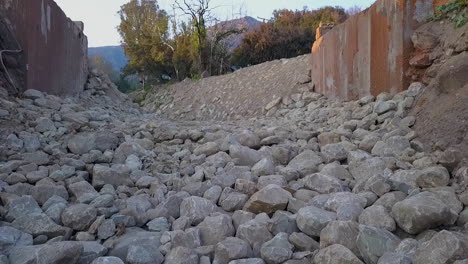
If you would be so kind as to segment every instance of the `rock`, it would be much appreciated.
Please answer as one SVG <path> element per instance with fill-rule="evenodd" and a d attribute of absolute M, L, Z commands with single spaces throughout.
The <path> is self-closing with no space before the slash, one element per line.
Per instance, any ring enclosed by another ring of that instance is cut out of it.
<path fill-rule="evenodd" d="M 120 258 L 114 257 L 100 257 L 96 259 L 90 264 L 124 264 L 124 263 Z"/>
<path fill-rule="evenodd" d="M 174 247 L 166 257 L 164 264 L 199 264 L 199 258 L 195 251 L 192 249 L 181 247 L 176 247 L 175 249 Z"/>
<path fill-rule="evenodd" d="M 88 203 L 92 201 L 99 196 L 98 192 L 95 190 L 93 186 L 86 181 L 81 181 L 69 185 L 69 190 L 76 198 L 78 202 L 83 203 Z"/>
<path fill-rule="evenodd" d="M 320 165 L 323 161 L 323 160 L 319 155 L 314 152 L 310 150 L 306 150 L 298 155 L 293 159 L 289 162 L 288 167 L 289 167 L 297 171 L 302 175 L 304 176 L 308 174 L 313 173 L 318 171 L 318 165 Z"/>
<path fill-rule="evenodd" d="M 239 143 L 244 146 L 255 149 L 259 147 L 260 145 L 260 139 L 257 135 L 252 132 L 248 130 L 245 130 L 241 133 L 236 135 L 236 137 Z"/>
<path fill-rule="evenodd" d="M 384 255 L 387 252 L 391 252 L 397 247 L 400 242 L 399 238 L 387 230 L 369 226 L 361 225 L 359 227 L 359 233 L 356 241 L 357 245 L 362 257 L 366 263 L 377 263 L 380 257 Z"/>
<path fill-rule="evenodd" d="M 95 139 L 95 135 L 91 133 L 82 133 L 74 136 L 69 139 L 67 146 L 70 151 L 75 154 L 79 154 L 82 155 L 89 152 L 94 149 L 96 149 Z"/>
<path fill-rule="evenodd" d="M 164 256 L 160 253 L 159 249 L 150 247 L 132 246 L 130 246 L 127 254 L 127 258 L 126 259 L 128 264 L 162 264 L 164 260 Z"/>
<path fill-rule="evenodd" d="M 392 209 L 392 214 L 399 227 L 409 234 L 417 234 L 425 230 L 443 225 L 449 225 L 455 223 L 457 216 L 449 207 L 434 194 L 429 192 L 423 192 L 399 202 L 395 203 Z"/>
<path fill-rule="evenodd" d="M 251 258 L 247 259 L 242 259 L 230 261 L 228 264 L 265 264 L 265 263 L 262 259 L 258 258 Z"/>
<path fill-rule="evenodd" d="M 268 222 L 268 227 L 270 231 L 273 235 L 275 235 L 279 233 L 285 233 L 290 234 L 298 231 L 296 220 L 289 212 L 280 211 L 276 211 L 273 216 Z"/>
<path fill-rule="evenodd" d="M 202 222 L 204 218 L 208 216 L 215 211 L 216 207 L 212 201 L 200 197 L 192 196 L 184 199 L 180 205 L 180 216 L 182 217 L 186 216 L 193 225 L 196 225 Z"/>
<path fill-rule="evenodd" d="M 203 198 L 207 199 L 211 201 L 215 204 L 217 204 L 222 192 L 223 191 L 221 187 L 217 185 L 213 186 L 204 193 Z"/>
<path fill-rule="evenodd" d="M 157 218 L 152 220 L 146 224 L 146 225 L 150 231 L 155 232 L 162 232 L 169 231 L 170 229 L 170 225 L 166 217 L 159 217 Z"/>
<path fill-rule="evenodd" d="M 45 263 L 49 264 L 78 263 L 80 256 L 83 251 L 83 247 L 80 243 L 72 242 L 57 242 L 49 244 L 34 246 L 22 246 L 11 248 L 8 253 L 8 257 L 11 264 L 28 263 Z"/>
<path fill-rule="evenodd" d="M 394 192 L 390 192 L 383 195 L 376 201 L 375 201 L 374 205 L 380 205 L 384 207 L 387 211 L 391 212 L 392 208 L 393 208 L 394 204 L 405 199 L 407 196 L 406 194 L 400 191 L 396 191 Z"/>
<path fill-rule="evenodd" d="M 289 237 L 289 242 L 294 245 L 295 248 L 301 251 L 314 251 L 320 248 L 320 244 L 316 241 L 303 233 L 294 232 L 296 233 L 292 233 Z"/>
<path fill-rule="evenodd" d="M 198 226 L 200 230 L 200 237 L 203 245 L 215 245 L 223 240 L 228 237 L 234 236 L 235 230 L 230 217 L 223 214 L 218 214 L 220 215 L 206 217 Z"/>
<path fill-rule="evenodd" d="M 256 216 L 253 213 L 241 210 L 236 210 L 232 216 L 233 223 L 236 230 L 240 225 L 249 221 L 253 219 Z"/>
<path fill-rule="evenodd" d="M 28 89 L 23 93 L 23 97 L 25 98 L 32 99 L 32 100 L 37 99 L 44 98 L 44 94 L 41 92 L 37 90 L 32 89 Z"/>
<path fill-rule="evenodd" d="M 15 199 L 11 201 L 7 204 L 8 214 L 7 212 L 6 218 L 7 220 L 12 221 L 17 218 L 24 216 L 36 214 L 41 214 L 42 210 L 39 206 L 37 202 L 30 196 L 22 196 L 22 197 Z"/>
<path fill-rule="evenodd" d="M 98 231 L 98 238 L 102 239 L 106 239 L 109 238 L 114 235 L 117 230 L 114 221 L 110 219 L 106 220 L 99 226 Z"/>
<path fill-rule="evenodd" d="M 0 229 L 0 251 L 4 252 L 3 251 L 10 247 L 19 246 L 29 246 L 33 244 L 33 239 L 32 235 L 29 234 L 21 231 L 12 227 L 6 226 L 1 226 Z"/>
<path fill-rule="evenodd" d="M 237 165 L 244 166 L 253 166 L 263 158 L 262 154 L 259 152 L 248 147 L 243 146 L 239 145 L 231 145 L 229 148 L 229 154 L 231 158 L 235 160 L 235 164 Z"/>
<path fill-rule="evenodd" d="M 359 224 L 352 221 L 332 221 L 320 232 L 320 248 L 325 248 L 335 244 L 339 244 L 343 246 L 352 251 L 355 256 L 362 256 L 357 246 L 356 240 L 359 233 Z"/>
<path fill-rule="evenodd" d="M 293 253 L 292 248 L 293 250 L 293 246 L 288 241 L 288 234 L 284 233 L 278 233 L 274 238 L 264 243 L 261 249 L 261 257 L 265 260 L 267 264 L 279 264 L 284 262 L 292 257 Z"/>
<path fill-rule="evenodd" d="M 34 236 L 45 235 L 51 238 L 58 236 L 63 236 L 69 232 L 69 229 L 56 224 L 50 217 L 44 214 L 34 214 L 32 215 L 26 215 L 19 217 L 12 222 L 12 226 L 18 229 L 28 233 Z"/>
<path fill-rule="evenodd" d="M 68 200 L 69 198 L 68 192 L 65 187 L 61 185 L 45 184 L 39 184 L 39 183 L 32 187 L 30 192 L 32 197 L 41 205 L 45 203 L 48 199 L 55 195 L 58 196 L 62 197 L 63 199 Z"/>
<path fill-rule="evenodd" d="M 65 209 L 61 217 L 61 219 L 64 225 L 78 231 L 82 231 L 87 229 L 97 217 L 97 211 L 94 207 L 84 204 L 77 204 L 69 206 Z"/>
<path fill-rule="evenodd" d="M 55 131 L 56 129 L 54 122 L 48 118 L 40 118 L 36 121 L 36 125 L 35 130 L 41 133 L 42 133 L 50 131 Z"/>
<path fill-rule="evenodd" d="M 214 142 L 208 142 L 194 149 L 193 153 L 198 156 L 199 155 L 205 154 L 206 156 L 210 156 L 217 153 L 219 150 L 219 148 L 218 143 Z"/>
<path fill-rule="evenodd" d="M 468 236 L 465 234 L 443 230 L 432 237 L 428 242 L 422 243 L 418 249 L 416 250 L 414 262 L 415 264 L 432 263 L 452 263 L 457 260 L 462 260 L 468 258 Z"/>
<path fill-rule="evenodd" d="M 394 220 L 384 207 L 378 205 L 374 205 L 365 209 L 359 217 L 359 223 L 364 225 L 377 227 L 385 229 L 391 232 L 396 231 L 396 224 Z"/>
<path fill-rule="evenodd" d="M 336 244 L 320 250 L 317 255 L 315 255 L 314 259 L 314 263 L 321 264 L 365 264 L 357 258 L 350 250 L 343 246 L 338 244 Z"/>
<path fill-rule="evenodd" d="M 263 212 L 269 214 L 274 212 L 278 210 L 284 210 L 287 206 L 289 199 L 293 196 L 288 192 L 279 186 L 272 184 L 270 184 L 254 194 L 250 198 L 245 205 L 243 210 L 251 212 L 258 214 Z"/>
<path fill-rule="evenodd" d="M 325 156 L 325 160 L 329 163 L 336 161 L 343 161 L 347 159 L 348 153 L 348 152 L 343 145 L 344 144 L 338 143 L 334 143 L 336 144 L 330 144 L 326 145 L 321 148 L 321 153 Z"/>
<path fill-rule="evenodd" d="M 396 253 L 391 253 L 387 252 L 379 259 L 378 264 L 413 264 L 412 259 L 402 254 Z"/>
<path fill-rule="evenodd" d="M 307 176 L 303 179 L 305 187 L 306 187 L 311 190 L 316 191 L 323 194 L 326 193 L 331 193 L 345 191 L 345 187 L 341 181 L 331 176 L 326 175 L 319 173 L 315 173 Z"/>
<path fill-rule="evenodd" d="M 366 199 L 356 194 L 349 192 L 337 192 L 331 194 L 325 203 L 325 209 L 337 212 L 340 207 L 345 205 L 349 205 L 356 204 L 363 208 L 366 207 L 367 202 Z"/>
<path fill-rule="evenodd" d="M 237 237 L 246 241 L 251 245 L 253 249 L 260 249 L 261 245 L 267 241 L 273 238 L 272 234 L 269 231 L 266 224 L 258 222 L 255 220 L 251 220 L 245 223 L 244 223 L 239 226 L 236 233 L 236 237 Z"/>
<path fill-rule="evenodd" d="M 388 100 L 390 101 L 378 101 L 374 107 L 374 112 L 378 114 L 379 115 L 381 115 L 392 110 L 396 110 L 397 106 L 397 105 L 394 101 Z"/>
<path fill-rule="evenodd" d="M 230 212 L 242 209 L 249 198 L 248 195 L 241 193 L 236 192 L 232 192 L 227 195 L 220 203 L 220 205 L 225 211 Z"/>
<path fill-rule="evenodd" d="M 129 176 L 131 171 L 125 166 L 121 165 L 115 165 L 111 167 L 111 168 L 97 164 L 93 166 L 93 172 L 92 183 L 93 187 L 98 188 L 103 186 L 107 184 L 113 185 L 115 187 L 122 185 L 129 186 L 133 186 L 133 183 Z"/>
<path fill-rule="evenodd" d="M 215 253 L 214 257 L 213 264 L 228 264 L 232 260 L 247 258 L 251 257 L 253 254 L 252 249 L 249 244 L 245 241 L 241 239 L 234 237 L 228 237 L 222 241 L 217 244 L 215 248 Z"/>
<path fill-rule="evenodd" d="M 108 255 L 111 256 L 117 257 L 121 259 L 126 259 L 128 252 L 130 246 L 138 246 L 152 248 L 159 248 L 160 245 L 161 233 L 155 232 L 151 232 L 145 231 L 139 228 L 126 228 L 124 234 L 113 239 L 113 247 L 109 251 Z"/>
<path fill-rule="evenodd" d="M 349 166 L 349 170 L 354 179 L 355 179 L 359 182 L 366 181 L 370 178 L 374 176 L 379 174 L 383 175 L 383 172 L 386 167 L 386 166 L 385 162 L 380 158 L 376 157 L 375 158 L 371 158 L 359 161 L 351 162 L 350 162 Z"/>
<path fill-rule="evenodd" d="M 267 176 L 262 176 L 258 179 L 257 188 L 260 190 L 267 186 L 267 185 L 274 184 L 283 188 L 286 188 L 287 186 L 287 181 L 285 177 L 281 175 L 271 175 Z"/>
<path fill-rule="evenodd" d="M 308 235 L 314 237 L 319 237 L 322 229 L 326 227 L 329 222 L 336 220 L 336 213 L 328 211 L 312 206 L 308 206 L 300 209 L 297 214 L 297 220 L 296 218 L 298 228 L 303 232 Z"/>
<path fill-rule="evenodd" d="M 372 150 L 372 154 L 376 156 L 385 156 L 383 157 L 393 156 L 397 157 L 402 155 L 405 150 L 411 148 L 410 142 L 407 138 L 400 136 L 394 136 L 389 138 L 384 141 L 380 141 L 376 143 Z"/>
<path fill-rule="evenodd" d="M 266 158 L 264 158 L 258 162 L 253 166 L 251 170 L 253 174 L 253 175 L 258 177 L 266 175 L 270 175 L 274 174 L 275 170 L 275 168 L 273 163 L 270 159 Z"/>
<path fill-rule="evenodd" d="M 426 188 L 441 187 L 449 185 L 450 175 L 448 171 L 445 167 L 439 167 L 431 167 L 423 169 L 416 179 L 416 182 L 420 188 Z"/>

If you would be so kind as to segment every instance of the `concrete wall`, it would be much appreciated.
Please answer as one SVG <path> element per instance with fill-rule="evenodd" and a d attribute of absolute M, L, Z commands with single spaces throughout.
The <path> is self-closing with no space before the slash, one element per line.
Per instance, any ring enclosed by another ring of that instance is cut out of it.
<path fill-rule="evenodd" d="M 75 94 L 83 90 L 88 75 L 87 58 L 87 39 L 82 30 L 74 22 L 69 19 L 53 0 L 0 0 L 0 16 L 8 23 L 22 48 L 25 61 L 24 69 L 26 73 L 24 89 L 35 89 L 57 95 L 70 95 Z"/>
<path fill-rule="evenodd" d="M 337 26 L 316 41 L 313 45 L 311 59 L 312 81 L 316 91 L 331 97 L 344 100 L 353 100 L 368 95 L 377 95 L 383 92 L 397 93 L 407 88 L 409 81 L 405 74 L 409 64 L 409 58 L 412 51 L 411 35 L 414 29 L 426 20 L 435 6 L 446 2 L 449 0 L 378 0 L 375 4 L 361 13 L 349 19 L 344 23 Z"/>

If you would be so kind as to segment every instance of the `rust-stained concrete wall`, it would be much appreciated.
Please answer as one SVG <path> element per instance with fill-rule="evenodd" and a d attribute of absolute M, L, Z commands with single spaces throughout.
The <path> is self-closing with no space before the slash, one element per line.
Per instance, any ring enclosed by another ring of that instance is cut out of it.
<path fill-rule="evenodd" d="M 88 75 L 87 58 L 87 38 L 76 24 L 69 19 L 53 0 L 0 0 L 0 16 L 8 23 L 22 48 L 25 61 L 24 69 L 26 73 L 25 87 L 22 89 L 35 89 L 57 95 L 70 95 L 75 94 L 83 90 Z"/>
<path fill-rule="evenodd" d="M 409 64 L 409 57 L 412 51 L 411 35 L 414 29 L 426 20 L 435 6 L 442 4 L 449 0 L 378 0 L 375 4 L 361 13 L 349 19 L 344 23 L 337 26 L 314 43 L 311 58 L 312 81 L 316 91 L 331 97 L 346 100 L 353 100 L 368 95 L 377 95 L 383 92 L 397 93 L 407 88 L 409 79 L 404 75 Z"/>

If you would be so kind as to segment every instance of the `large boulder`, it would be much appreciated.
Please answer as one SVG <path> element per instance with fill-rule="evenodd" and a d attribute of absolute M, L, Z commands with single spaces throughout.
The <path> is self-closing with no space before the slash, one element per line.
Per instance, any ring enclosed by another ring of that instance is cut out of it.
<path fill-rule="evenodd" d="M 228 264 L 232 260 L 246 258 L 251 257 L 253 253 L 251 247 L 248 242 L 239 238 L 233 237 L 228 237 L 222 241 L 217 244 L 215 248 L 215 253 L 214 257 L 213 264 Z"/>
<path fill-rule="evenodd" d="M 289 162 L 288 167 L 289 167 L 297 171 L 302 175 L 304 176 L 308 174 L 317 172 L 318 170 L 318 165 L 322 164 L 324 162 L 323 161 L 322 157 L 315 152 L 311 150 L 306 150 L 298 155 L 293 159 Z"/>
<path fill-rule="evenodd" d="M 225 238 L 234 236 L 235 232 L 234 226 L 233 226 L 231 218 L 227 215 L 223 214 L 218 214 L 220 215 L 206 217 L 198 226 L 200 231 L 200 235 L 201 241 L 203 245 L 215 245 L 220 242 L 224 240 Z"/>
<path fill-rule="evenodd" d="M 357 256 L 361 256 L 356 242 L 359 231 L 359 226 L 356 222 L 350 221 L 332 221 L 320 232 L 320 248 L 325 248 L 335 244 L 339 244 L 347 248 L 353 252 Z"/>
<path fill-rule="evenodd" d="M 440 263 L 452 263 L 457 260 L 462 260 L 468 258 L 468 236 L 465 234 L 443 230 L 432 237 L 428 242 L 422 243 L 420 247 L 416 250 L 414 264 Z"/>
<path fill-rule="evenodd" d="M 195 196 L 191 196 L 184 199 L 180 205 L 180 217 L 188 217 L 191 224 L 196 225 L 200 223 L 208 216 L 216 210 L 216 205 L 211 201 L 207 199 Z"/>
<path fill-rule="evenodd" d="M 392 252 L 399 244 L 401 240 L 397 236 L 386 230 L 370 226 L 360 225 L 359 228 L 359 233 L 357 239 L 357 245 L 362 257 L 366 263 L 372 264 L 376 264 L 381 256 L 382 256 L 387 252 Z"/>
<path fill-rule="evenodd" d="M 314 237 L 319 237 L 322 230 L 326 227 L 329 222 L 336 220 L 336 213 L 328 211 L 318 208 L 314 206 L 309 206 L 301 208 L 298 212 L 296 220 L 298 228 L 303 232 L 308 235 Z"/>
<path fill-rule="evenodd" d="M 279 233 L 272 239 L 264 243 L 261 248 L 261 257 L 265 260 L 267 264 L 279 264 L 291 259 L 293 253 L 292 248 L 293 250 L 293 245 L 289 243 L 288 238 L 288 234 L 284 233 Z"/>
<path fill-rule="evenodd" d="M 392 214 L 399 227 L 409 234 L 417 234 L 425 230 L 443 225 L 449 225 L 455 223 L 458 216 L 448 205 L 438 198 L 436 194 L 429 192 L 423 192 L 399 202 L 395 203 L 392 209 Z"/>
<path fill-rule="evenodd" d="M 85 204 L 76 204 L 66 208 L 63 212 L 61 217 L 62 223 L 66 226 L 78 231 L 82 231 L 87 229 L 93 222 L 97 216 L 97 209 L 92 206 Z"/>

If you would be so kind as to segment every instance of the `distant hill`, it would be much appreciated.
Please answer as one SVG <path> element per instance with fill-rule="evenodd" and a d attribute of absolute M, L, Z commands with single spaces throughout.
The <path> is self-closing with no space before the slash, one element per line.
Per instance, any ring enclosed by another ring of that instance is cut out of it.
<path fill-rule="evenodd" d="M 90 48 L 88 50 L 88 55 L 91 56 L 100 56 L 110 63 L 115 71 L 119 72 L 126 66 L 128 62 L 128 58 L 126 57 L 122 47 L 120 46 L 106 46 L 102 47 L 98 47 Z"/>
<path fill-rule="evenodd" d="M 239 34 L 234 34 L 227 37 L 224 41 L 227 45 L 229 51 L 231 52 L 240 45 L 243 39 L 245 34 L 254 30 L 258 28 L 263 23 L 250 16 L 247 16 L 242 18 L 221 22 L 214 26 L 208 28 L 208 35 L 210 35 L 217 31 L 236 30 L 243 30 L 243 33 Z"/>

